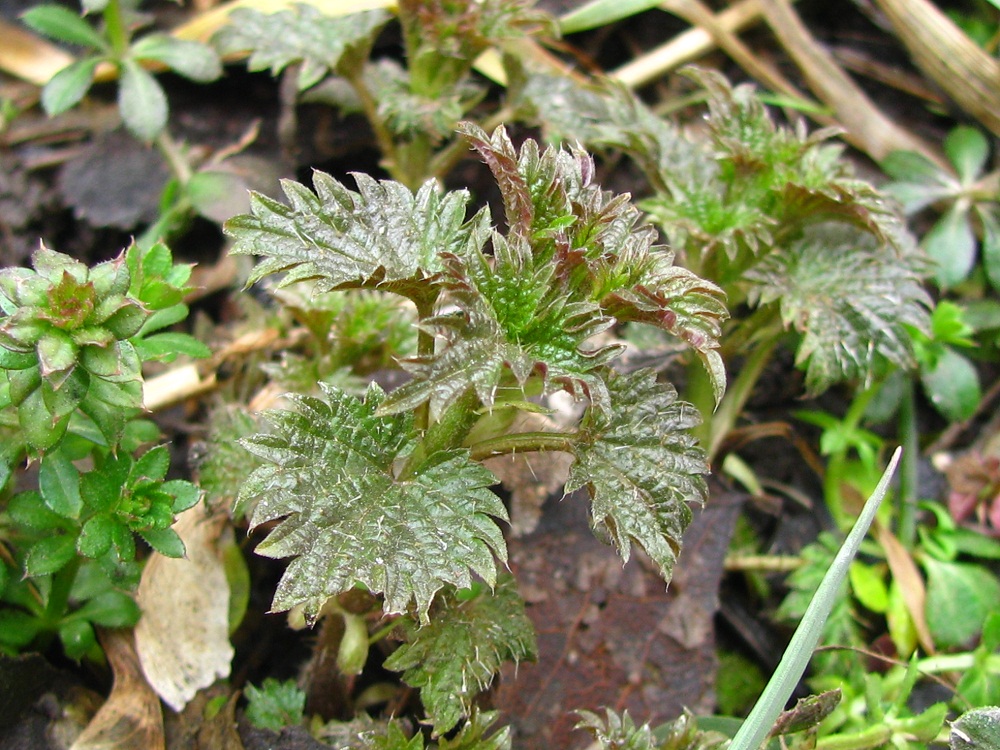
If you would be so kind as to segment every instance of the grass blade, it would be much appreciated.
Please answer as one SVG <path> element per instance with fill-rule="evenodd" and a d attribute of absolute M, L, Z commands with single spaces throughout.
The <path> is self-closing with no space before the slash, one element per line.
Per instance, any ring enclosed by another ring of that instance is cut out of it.
<path fill-rule="evenodd" d="M 784 707 L 805 670 L 818 641 L 823 625 L 829 614 L 848 571 L 849 566 L 866 534 L 885 495 L 901 454 L 901 449 L 897 448 L 875 490 L 867 502 L 809 605 L 778 666 L 750 714 L 734 738 L 728 750 L 758 750 L 766 738 L 777 717 Z"/>

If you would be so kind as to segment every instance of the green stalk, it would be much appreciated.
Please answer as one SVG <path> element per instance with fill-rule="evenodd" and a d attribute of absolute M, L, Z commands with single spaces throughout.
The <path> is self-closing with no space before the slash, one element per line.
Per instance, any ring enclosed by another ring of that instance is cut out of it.
<path fill-rule="evenodd" d="M 103 17 L 108 38 L 110 42 L 115 62 L 121 61 L 127 53 L 130 39 L 122 17 L 120 0 L 110 0 L 103 10 Z"/>
<path fill-rule="evenodd" d="M 346 79 L 358 96 L 363 112 L 373 131 L 378 145 L 383 157 L 383 165 L 389 173 L 392 178 L 405 183 L 397 160 L 398 156 L 396 144 L 392 134 L 379 114 L 377 102 L 363 80 L 361 70 L 345 73 Z"/>
<path fill-rule="evenodd" d="M 904 389 L 900 405 L 898 426 L 901 442 L 904 450 L 900 468 L 900 475 L 897 499 L 897 536 L 906 549 L 912 549 L 916 539 L 916 509 L 918 486 L 918 478 L 919 438 L 916 420 L 916 404 L 913 380 L 908 376 L 904 380 Z"/>
<path fill-rule="evenodd" d="M 437 421 L 430 424 L 427 428 L 423 438 L 409 458 L 399 476 L 400 481 L 411 478 L 426 459 L 440 451 L 453 449 L 459 447 L 479 417 L 477 409 L 480 405 L 480 400 L 474 389 L 470 387 L 447 408 Z"/>
<path fill-rule="evenodd" d="M 883 724 L 879 724 L 854 734 L 838 734 L 818 740 L 816 744 L 816 750 L 866 750 L 883 747 L 891 738 L 893 734 L 892 728 Z"/>
<path fill-rule="evenodd" d="M 56 628 L 66 613 L 71 591 L 81 564 L 81 556 L 75 555 L 66 566 L 53 575 L 52 583 L 43 618 L 49 627 Z"/>
<path fill-rule="evenodd" d="M 710 428 L 706 447 L 710 461 L 715 459 L 724 439 L 735 426 L 737 421 L 771 357 L 778 343 L 780 337 L 774 336 L 754 347 L 743 363 L 737 376 L 727 389 L 726 393 L 714 414 L 709 421 Z"/>
<path fill-rule="evenodd" d="M 480 461 L 493 457 L 504 455 L 545 451 L 552 451 L 571 452 L 577 435 L 570 433 L 527 432 L 503 435 L 481 441 L 471 446 L 470 452 L 472 460 Z"/>
<path fill-rule="evenodd" d="M 819 639 L 824 624 L 838 597 L 840 587 L 847 575 L 849 567 L 869 528 L 888 489 L 891 478 L 899 462 L 901 449 L 897 448 L 874 492 L 865 505 L 858 519 L 823 579 L 783 655 L 779 664 L 749 716 L 741 726 L 729 747 L 729 750 L 759 750 L 806 669 Z"/>

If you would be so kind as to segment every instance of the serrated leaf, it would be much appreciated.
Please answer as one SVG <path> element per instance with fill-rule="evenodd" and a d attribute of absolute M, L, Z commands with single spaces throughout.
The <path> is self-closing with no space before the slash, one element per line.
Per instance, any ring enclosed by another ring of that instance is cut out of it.
<path fill-rule="evenodd" d="M 271 676 L 264 680 L 259 688 L 251 684 L 246 685 L 245 691 L 248 703 L 246 711 L 247 718 L 254 726 L 279 732 L 286 726 L 294 726 L 302 721 L 307 695 L 291 680 L 281 682 Z"/>
<path fill-rule="evenodd" d="M 21 17 L 25 24 L 30 28 L 53 39 L 99 50 L 107 49 L 108 43 L 93 27 L 77 14 L 65 7 L 57 5 L 39 5 L 26 11 Z"/>
<path fill-rule="evenodd" d="M 356 46 L 366 47 L 371 44 L 380 29 L 392 16 L 380 9 L 338 16 L 326 15 L 310 4 L 297 4 L 293 8 L 270 15 L 253 9 L 238 8 L 230 16 L 230 23 L 213 36 L 213 42 L 223 54 L 242 51 L 251 51 L 247 66 L 251 71 L 270 70 L 274 76 L 293 63 L 301 63 L 298 84 L 300 91 L 309 88 L 338 66 L 345 51 Z"/>
<path fill-rule="evenodd" d="M 384 663 L 385 668 L 403 672 L 402 678 L 409 685 L 420 688 L 421 700 L 436 734 L 448 733 L 463 717 L 471 714 L 475 697 L 489 686 L 505 661 L 519 662 L 536 658 L 535 629 L 526 614 L 513 578 L 507 574 L 499 579 L 493 593 L 485 591 L 471 599 L 464 599 L 451 592 L 440 595 L 433 609 L 430 624 L 420 627 L 404 624 L 405 642 Z"/>
<path fill-rule="evenodd" d="M 166 126 L 168 111 L 166 96 L 161 86 L 153 76 L 133 61 L 127 60 L 121 66 L 118 103 L 126 128 L 140 139 L 148 142 L 153 140 Z"/>
<path fill-rule="evenodd" d="M 368 282 L 379 283 L 389 289 L 411 280 L 439 273 L 442 253 L 464 253 L 466 245 L 481 246 L 486 239 L 482 219 L 463 224 L 469 196 L 464 190 L 442 195 L 434 181 L 426 182 L 415 195 L 400 183 L 375 180 L 365 175 L 355 175 L 359 192 L 352 191 L 326 173 L 314 173 L 315 194 L 299 183 L 285 180 L 282 187 L 291 205 L 287 206 L 255 193 L 251 196 L 251 214 L 238 216 L 226 223 L 226 232 L 236 239 L 232 253 L 265 256 L 252 273 L 248 284 L 276 272 L 287 272 L 280 285 L 316 277 L 319 292 Z"/>
<path fill-rule="evenodd" d="M 750 293 L 751 304 L 779 303 L 782 320 L 803 335 L 796 356 L 797 364 L 806 370 L 806 385 L 811 392 L 818 392 L 841 380 L 870 378 L 879 357 L 904 367 L 913 362 L 911 339 L 906 326 L 928 331 L 930 300 L 920 284 L 919 260 L 912 256 L 901 256 L 876 242 L 871 235 L 846 224 L 830 223 L 809 228 L 801 239 L 780 253 L 771 254 L 744 275 L 755 284 Z"/>
<path fill-rule="evenodd" d="M 437 315 L 424 323 L 441 337 L 444 345 L 433 355 L 403 360 L 402 366 L 414 375 L 414 379 L 390 394 L 381 410 L 386 414 L 409 410 L 428 400 L 432 418 L 437 418 L 446 407 L 471 386 L 485 405 L 492 405 L 506 367 L 521 387 L 533 373 L 540 373 L 546 390 L 565 388 L 578 399 L 586 398 L 601 408 L 607 408 L 607 395 L 600 369 L 620 352 L 619 346 L 593 347 L 587 343 L 614 322 L 602 314 L 598 305 L 591 302 L 573 302 L 568 288 L 555 277 L 553 266 L 533 267 L 532 252 L 522 237 L 513 237 L 509 242 L 495 235 L 493 263 L 478 249 L 471 252 L 467 263 L 457 258 L 448 259 L 445 285 L 454 288 L 446 300 L 460 308 L 460 312 Z"/>
<path fill-rule="evenodd" d="M 689 431 L 701 421 L 696 408 L 678 399 L 676 391 L 670 384 L 657 384 L 655 372 L 642 370 L 631 374 L 614 376 L 608 383 L 611 407 L 607 414 L 589 410 L 581 426 L 581 438 L 573 449 L 574 459 L 566 485 L 567 493 L 586 486 L 591 496 L 591 515 L 594 526 L 605 526 L 624 560 L 629 560 L 631 542 L 638 544 L 653 560 L 666 580 L 670 580 L 681 542 L 682 535 L 692 516 L 688 503 L 703 503 L 708 493 L 703 475 L 709 472 L 706 457 Z"/>
<path fill-rule="evenodd" d="M 222 74 L 222 66 L 218 54 L 210 47 L 198 41 L 180 39 L 166 34 L 154 33 L 142 37 L 131 46 L 130 51 L 133 57 L 140 60 L 146 59 L 159 61 L 175 72 L 191 80 L 202 83 L 212 82 Z"/>
<path fill-rule="evenodd" d="M 501 532 L 489 515 L 506 519 L 506 509 L 488 488 L 495 480 L 492 474 L 461 451 L 440 452 L 430 457 L 407 480 L 394 477 L 392 467 L 407 445 L 411 416 L 375 417 L 382 394 L 374 385 L 363 401 L 322 383 L 326 398 L 294 397 L 296 411 L 271 412 L 269 419 L 275 427 L 271 436 L 243 440 L 244 447 L 268 463 L 254 472 L 242 489 L 239 504 L 260 496 L 251 514 L 251 525 L 282 519 L 256 551 L 270 557 L 295 556 L 280 582 L 272 606 L 276 612 L 301 604 L 308 616 L 315 617 L 328 598 L 363 582 L 372 592 L 384 594 L 387 612 L 404 612 L 413 604 L 424 621 L 436 591 L 449 584 L 461 587 L 471 586 L 473 572 L 492 584 L 497 576 L 493 554 L 505 561 L 506 549 Z"/>
<path fill-rule="evenodd" d="M 78 103 L 86 94 L 93 82 L 97 67 L 101 62 L 99 58 L 93 57 L 88 57 L 70 64 L 54 75 L 45 85 L 42 91 L 41 100 L 46 114 L 53 116 L 63 113 Z"/>

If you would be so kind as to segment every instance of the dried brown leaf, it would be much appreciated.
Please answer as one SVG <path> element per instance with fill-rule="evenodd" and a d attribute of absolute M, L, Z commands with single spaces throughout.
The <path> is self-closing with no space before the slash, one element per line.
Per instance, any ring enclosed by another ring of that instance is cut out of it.
<path fill-rule="evenodd" d="M 146 750 L 163 750 L 165 746 L 162 712 L 159 699 L 143 677 L 135 649 L 132 630 L 107 630 L 100 633 L 100 640 L 114 675 L 114 683 L 110 696 L 87 727 L 71 746 L 70 750 L 130 750 L 137 747 Z"/>

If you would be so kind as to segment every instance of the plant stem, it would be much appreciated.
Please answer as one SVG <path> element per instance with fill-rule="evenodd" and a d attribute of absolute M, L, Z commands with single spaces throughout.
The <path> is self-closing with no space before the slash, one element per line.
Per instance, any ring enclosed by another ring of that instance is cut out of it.
<path fill-rule="evenodd" d="M 906 549 L 912 549 L 916 538 L 916 507 L 918 487 L 919 455 L 919 440 L 916 421 L 916 406 L 913 379 L 905 376 L 902 397 L 899 410 L 899 433 L 904 452 L 901 462 L 897 501 L 897 536 Z"/>
<path fill-rule="evenodd" d="M 883 724 L 879 724 L 854 734 L 838 734 L 817 740 L 816 750 L 865 750 L 883 747 L 893 735 L 892 728 Z"/>
<path fill-rule="evenodd" d="M 441 451 L 458 448 L 479 417 L 477 409 L 480 405 L 480 400 L 474 389 L 470 387 L 447 408 L 437 421 L 428 426 L 421 441 L 409 458 L 399 476 L 400 481 L 411 478 L 426 459 Z"/>
<path fill-rule="evenodd" d="M 71 559 L 69 563 L 56 573 L 53 577 L 48 599 L 45 610 L 44 618 L 48 626 L 55 629 L 65 614 L 67 609 L 70 594 L 81 563 L 81 557 L 77 555 Z"/>
<path fill-rule="evenodd" d="M 378 104 L 364 81 L 362 72 L 358 70 L 345 74 L 348 82 L 352 87 L 357 95 L 362 106 L 362 110 L 374 133 L 378 145 L 383 157 L 383 165 L 394 179 L 404 182 L 397 159 L 397 148 L 394 138 L 378 112 Z"/>
<path fill-rule="evenodd" d="M 186 185 L 191 179 L 193 171 L 189 162 L 184 155 L 179 145 L 165 128 L 155 138 L 154 143 L 164 158 L 175 177 L 182 185 Z"/>
<path fill-rule="evenodd" d="M 428 175 L 442 180 L 470 150 L 465 139 L 459 139 L 454 141 L 437 153 L 430 161 L 428 168 Z M 503 123 L 513 118 L 515 113 L 513 107 L 505 106 L 479 124 L 488 133 Z"/>
<path fill-rule="evenodd" d="M 129 43 L 129 35 L 123 21 L 121 10 L 120 0 L 110 0 L 103 10 L 103 16 L 106 30 L 116 62 L 121 60 L 127 52 Z"/>
<path fill-rule="evenodd" d="M 715 459 L 725 437 L 735 426 L 737 420 L 780 340 L 780 336 L 772 336 L 755 346 L 740 367 L 739 373 L 729 387 L 719 406 L 715 409 L 714 394 L 707 374 L 699 361 L 693 361 L 688 369 L 689 375 L 688 388 L 685 396 L 699 409 L 705 421 L 694 432 L 706 450 L 710 462 Z"/>
<path fill-rule="evenodd" d="M 471 459 L 478 461 L 497 456 L 520 453 L 547 451 L 554 451 L 571 452 L 577 436 L 573 433 L 527 432 L 504 435 L 484 440 L 470 447 Z"/>

